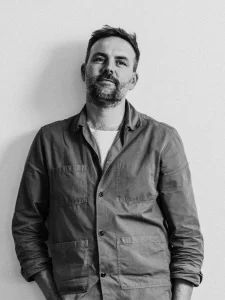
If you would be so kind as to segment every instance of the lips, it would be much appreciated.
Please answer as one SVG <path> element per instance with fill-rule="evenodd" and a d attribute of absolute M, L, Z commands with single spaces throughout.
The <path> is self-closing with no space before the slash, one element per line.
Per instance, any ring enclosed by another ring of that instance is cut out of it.
<path fill-rule="evenodd" d="M 104 78 L 97 81 L 102 82 L 110 82 L 114 84 L 116 83 L 114 81 L 109 79 L 104 79 Z"/>

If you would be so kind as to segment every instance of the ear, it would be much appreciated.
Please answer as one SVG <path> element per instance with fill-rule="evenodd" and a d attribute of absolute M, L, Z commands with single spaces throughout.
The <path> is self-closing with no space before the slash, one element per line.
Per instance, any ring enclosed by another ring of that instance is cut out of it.
<path fill-rule="evenodd" d="M 135 86 L 137 82 L 139 77 L 137 73 L 135 72 L 134 72 L 130 81 L 129 90 L 132 90 Z"/>
<path fill-rule="evenodd" d="M 85 64 L 84 62 L 81 66 L 81 77 L 84 82 L 85 82 Z"/>

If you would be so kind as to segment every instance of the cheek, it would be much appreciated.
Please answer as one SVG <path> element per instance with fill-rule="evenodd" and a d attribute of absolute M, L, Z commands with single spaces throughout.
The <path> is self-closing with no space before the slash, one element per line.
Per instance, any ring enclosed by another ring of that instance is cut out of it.
<path fill-rule="evenodd" d="M 120 79 L 121 82 L 126 82 L 126 83 L 130 81 L 131 81 L 133 74 L 133 73 L 130 69 L 124 68 L 125 69 L 120 68 L 122 69 L 117 69 L 117 75 Z"/>
<path fill-rule="evenodd" d="M 86 73 L 87 77 L 90 77 L 99 75 L 99 71 L 100 73 L 101 67 L 98 65 L 91 65 L 86 69 Z"/>
<path fill-rule="evenodd" d="M 131 82 L 132 78 L 133 77 L 127 74 L 124 74 L 120 76 L 120 82 L 125 84 L 129 84 Z"/>

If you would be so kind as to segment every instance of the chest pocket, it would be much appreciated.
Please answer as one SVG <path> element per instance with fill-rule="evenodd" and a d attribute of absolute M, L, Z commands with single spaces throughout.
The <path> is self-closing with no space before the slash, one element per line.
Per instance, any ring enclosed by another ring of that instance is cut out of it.
<path fill-rule="evenodd" d="M 69 165 L 67 166 L 63 166 L 59 168 L 53 169 L 51 170 L 50 183 L 51 198 L 56 206 L 62 206 L 75 204 L 79 204 L 87 202 L 87 165 Z"/>
<path fill-rule="evenodd" d="M 117 199 L 128 204 L 134 204 L 140 202 L 145 202 L 150 200 L 155 199 L 158 193 L 155 187 L 154 176 L 155 171 L 148 166 L 144 165 L 139 165 L 134 162 L 128 163 L 119 162 L 116 167 L 116 178 L 115 183 L 116 187 Z"/>

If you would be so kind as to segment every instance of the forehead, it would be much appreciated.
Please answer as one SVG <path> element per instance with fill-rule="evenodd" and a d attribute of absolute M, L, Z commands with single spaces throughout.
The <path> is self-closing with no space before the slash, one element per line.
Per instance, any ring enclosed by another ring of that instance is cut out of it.
<path fill-rule="evenodd" d="M 97 41 L 92 47 L 90 53 L 90 57 L 94 55 L 95 53 L 100 52 L 104 53 L 108 55 L 121 56 L 125 56 L 129 59 L 133 60 L 135 57 L 135 52 L 130 43 L 123 39 L 118 37 L 106 37 L 108 38 L 103 38 Z"/>

